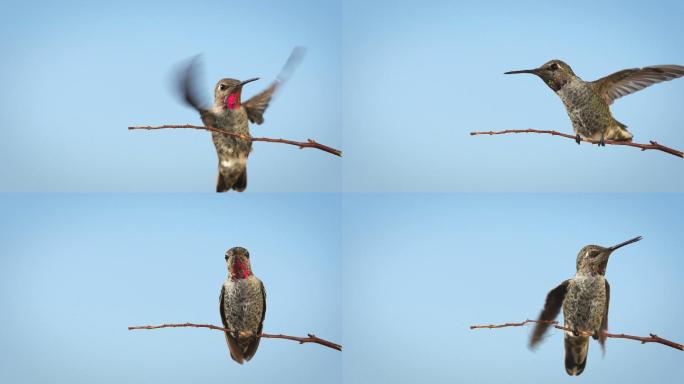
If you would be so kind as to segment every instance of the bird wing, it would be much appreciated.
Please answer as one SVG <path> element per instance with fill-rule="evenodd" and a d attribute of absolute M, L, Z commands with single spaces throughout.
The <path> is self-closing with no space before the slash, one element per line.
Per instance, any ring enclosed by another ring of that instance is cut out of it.
<path fill-rule="evenodd" d="M 216 116 L 211 112 L 207 99 L 200 94 L 197 89 L 198 80 L 202 71 L 201 68 L 200 56 L 197 55 L 190 59 L 188 63 L 183 69 L 179 71 L 178 78 L 178 91 L 181 96 L 182 101 L 199 112 L 202 121 L 206 127 L 212 128 L 216 128 Z"/>
<path fill-rule="evenodd" d="M 252 123 L 261 124 L 264 122 L 263 115 L 274 95 L 280 87 L 290 76 L 300 61 L 304 53 L 304 48 L 300 47 L 295 47 L 292 52 L 286 63 L 280 73 L 267 89 L 254 96 L 242 104 L 243 107 L 246 111 L 249 119 Z"/>
<path fill-rule="evenodd" d="M 554 320 L 559 313 L 568 288 L 569 280 L 566 280 L 552 290 L 547 294 L 546 301 L 543 309 L 539 316 L 538 320 L 550 321 Z M 544 334 L 551 324 L 545 323 L 536 323 L 534 330 L 529 343 L 530 348 L 534 348 L 541 340 Z"/>
<path fill-rule="evenodd" d="M 263 283 L 259 281 L 261 289 L 262 295 L 262 314 L 258 329 L 257 334 L 261 334 L 262 333 L 264 318 L 265 320 L 266 306 L 266 294 L 265 289 Z M 245 360 L 249 361 L 253 357 L 256 352 L 259 345 L 261 338 L 257 336 L 252 343 L 250 343 L 245 352 L 244 355 Z"/>
<path fill-rule="evenodd" d="M 657 83 L 670 80 L 684 76 L 684 67 L 677 65 L 659 65 L 649 67 L 628 69 L 617 72 L 597 80 L 591 83 L 595 86 L 598 92 L 608 104 L 621 97 L 635 92 Z"/>
<path fill-rule="evenodd" d="M 598 339 L 602 349 L 605 351 L 605 345 L 606 337 L 604 333 L 608 331 L 608 315 L 609 311 L 610 291 L 610 286 L 607 280 L 605 282 L 606 296 L 605 309 L 601 325 L 599 331 L 599 339 Z"/>
<path fill-rule="evenodd" d="M 186 66 L 181 69 L 177 75 L 178 79 L 177 84 L 179 93 L 183 101 L 190 106 L 199 111 L 207 110 L 209 104 L 205 98 L 201 96 L 197 89 L 197 80 L 200 76 L 201 72 L 201 66 L 200 55 L 196 55 L 189 60 Z"/>
<path fill-rule="evenodd" d="M 229 332 L 225 332 L 225 336 L 229 349 L 231 357 L 233 360 L 242 365 L 244 361 L 244 357 L 239 346 L 237 341 Z M 224 297 L 224 288 L 222 286 L 220 296 L 220 312 L 222 323 L 225 328 L 229 328 L 227 323 L 225 314 Z"/>

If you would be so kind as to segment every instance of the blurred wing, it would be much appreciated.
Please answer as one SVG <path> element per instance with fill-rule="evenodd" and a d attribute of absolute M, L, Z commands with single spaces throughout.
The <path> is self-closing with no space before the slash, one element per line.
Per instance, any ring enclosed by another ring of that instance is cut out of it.
<path fill-rule="evenodd" d="M 285 81 L 288 80 L 294 70 L 301 60 L 305 50 L 301 47 L 296 47 L 292 52 L 286 63 L 278 76 L 267 89 L 254 96 L 242 104 L 246 111 L 251 122 L 258 124 L 262 124 L 264 120 L 263 115 L 274 95 Z"/>
<path fill-rule="evenodd" d="M 617 72 L 593 82 L 592 83 L 607 103 L 610 104 L 615 100 L 621 97 L 635 92 L 657 83 L 670 80 L 684 76 L 684 67 L 676 65 L 659 65 L 649 67 L 628 69 Z"/>
<path fill-rule="evenodd" d="M 224 331 L 225 335 L 226 341 L 228 345 L 231 357 L 235 361 L 240 364 L 243 364 L 244 358 L 240 348 L 237 341 L 230 333 Z M 224 302 L 224 289 L 222 286 L 220 296 L 220 314 L 222 322 L 224 328 L 228 328 L 228 325 L 226 321 Z"/>
<path fill-rule="evenodd" d="M 200 94 L 197 89 L 197 85 L 201 72 L 201 67 L 200 56 L 198 55 L 190 59 L 187 65 L 179 71 L 177 84 L 179 94 L 184 102 L 200 112 L 207 110 L 209 104 L 207 102 Z"/>
<path fill-rule="evenodd" d="M 264 318 L 265 320 L 266 306 L 266 294 L 264 286 L 262 282 L 260 281 L 261 290 L 262 294 L 262 314 L 258 329 L 257 334 L 261 334 L 262 333 Z M 260 337 L 256 337 L 254 341 L 248 346 L 244 354 L 244 358 L 249 361 L 253 356 L 255 354 L 258 347 L 261 339 Z"/>
<path fill-rule="evenodd" d="M 605 345 L 606 337 L 604 334 L 608 329 L 608 315 L 609 311 L 610 293 L 610 286 L 607 280 L 605 281 L 606 295 L 606 299 L 605 310 L 599 332 L 599 342 L 603 351 L 605 352 Z"/>
<path fill-rule="evenodd" d="M 555 319 L 560 311 L 564 299 L 567 291 L 569 280 L 566 280 L 548 293 L 544 308 L 540 314 L 538 320 L 551 321 Z M 536 323 L 533 333 L 530 340 L 529 348 L 534 348 L 541 340 L 544 334 L 551 324 L 545 323 Z"/>

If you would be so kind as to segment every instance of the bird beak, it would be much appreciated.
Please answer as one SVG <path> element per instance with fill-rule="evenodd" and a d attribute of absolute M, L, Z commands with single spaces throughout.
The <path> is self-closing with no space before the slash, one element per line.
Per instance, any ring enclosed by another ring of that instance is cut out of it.
<path fill-rule="evenodd" d="M 608 249 L 612 252 L 619 248 L 623 247 L 623 246 L 631 244 L 641 240 L 643 238 L 640 236 L 634 238 L 621 243 L 616 245 L 609 248 Z"/>
<path fill-rule="evenodd" d="M 240 84 L 240 86 L 242 86 L 246 84 L 254 81 L 259 80 L 259 79 L 257 76 L 256 78 L 252 78 L 247 80 L 242 81 Z"/>
<path fill-rule="evenodd" d="M 519 74 L 526 73 L 530 74 L 539 75 L 539 69 L 531 69 L 529 70 L 521 70 L 505 72 L 504 74 Z"/>

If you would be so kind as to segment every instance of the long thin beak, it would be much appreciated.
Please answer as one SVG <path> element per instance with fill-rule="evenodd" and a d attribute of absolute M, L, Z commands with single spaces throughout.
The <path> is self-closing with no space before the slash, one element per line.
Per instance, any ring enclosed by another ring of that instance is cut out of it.
<path fill-rule="evenodd" d="M 642 238 L 642 236 L 639 236 L 621 243 L 611 247 L 609 249 L 611 252 L 626 245 L 627 245 L 640 241 Z"/>
<path fill-rule="evenodd" d="M 520 74 L 525 73 L 538 75 L 538 69 L 530 69 L 528 70 L 521 70 L 505 72 L 504 74 Z"/>
<path fill-rule="evenodd" d="M 246 84 L 254 81 L 259 80 L 259 79 L 257 76 L 256 78 L 252 78 L 247 80 L 242 81 L 240 84 L 240 86 L 242 86 Z"/>

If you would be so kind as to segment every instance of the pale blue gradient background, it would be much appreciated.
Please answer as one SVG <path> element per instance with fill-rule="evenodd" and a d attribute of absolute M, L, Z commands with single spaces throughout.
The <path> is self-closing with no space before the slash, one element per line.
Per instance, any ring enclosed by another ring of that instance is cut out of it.
<path fill-rule="evenodd" d="M 217 80 L 224 77 L 248 78 L 258 76 L 263 79 L 245 87 L 244 100 L 270 85 L 295 45 L 307 46 L 307 54 L 290 81 L 274 99 L 265 116 L 265 124 L 251 128 L 253 135 L 305 141 L 308 137 L 333 147 L 341 148 L 341 9 L 339 1 L 119 1 L 114 3 L 70 1 L 4 1 L 0 18 L 0 81 L 2 88 L 0 95 L 0 191 L 214 191 L 217 161 L 209 133 L 197 131 L 128 132 L 128 125 L 158 125 L 166 123 L 201 123 L 196 112 L 180 103 L 171 86 L 178 63 L 201 52 L 206 66 L 203 88 L 208 99 Z M 256 143 L 249 164 L 249 191 L 340 191 L 341 159 L 320 151 L 270 143 Z"/>
<path fill-rule="evenodd" d="M 288 340 L 263 340 L 254 359 L 242 367 L 231 361 L 223 335 L 217 331 L 192 328 L 128 331 L 126 326 L 175 322 L 220 323 L 218 301 L 220 288 L 226 276 L 224 253 L 230 247 L 241 244 L 250 250 L 253 268 L 267 288 L 268 304 L 264 332 L 303 335 L 310 333 L 341 343 L 341 230 L 339 217 L 340 195 L 288 195 L 250 194 L 227 200 L 217 195 L 88 195 L 4 194 L 0 206 L 0 383 L 154 383 L 233 382 L 324 383 L 341 381 L 341 353 L 315 344 L 300 345 Z"/>
<path fill-rule="evenodd" d="M 547 1 L 375 1 L 348 0 L 343 2 L 343 31 L 344 191 L 684 191 L 684 161 L 670 155 L 624 147 L 598 148 L 551 136 L 518 135 L 470 137 L 471 131 L 537 128 L 572 132 L 571 124 L 559 98 L 541 80 L 530 75 L 506 76 L 504 71 L 536 67 L 555 57 L 568 62 L 579 76 L 591 81 L 622 69 L 659 64 L 684 64 L 681 38 L 684 34 L 684 3 L 677 1 L 575 1 L 569 2 Z M 617 119 L 629 126 L 638 142 L 653 140 L 680 149 L 684 148 L 684 79 L 663 83 L 616 101 L 612 108 Z"/>
<path fill-rule="evenodd" d="M 608 340 L 606 357 L 602 359 L 598 343 L 591 343 L 587 368 L 579 379 L 567 376 L 563 367 L 562 331 L 553 331 L 535 354 L 526 349 L 530 328 L 513 328 L 494 330 L 469 330 L 468 325 L 513 322 L 537 316 L 550 289 L 574 275 L 576 255 L 582 246 L 592 243 L 612 245 L 640 234 L 644 240 L 616 252 L 608 264 L 607 277 L 611 284 L 610 331 L 641 335 L 653 332 L 676 341 L 684 341 L 682 297 L 684 261 L 683 257 L 684 195 L 521 195 L 351 194 L 344 197 L 343 321 L 345 350 L 342 364 L 346 383 L 560 383 L 564 382 L 679 383 L 684 372 L 682 352 L 660 345 L 644 345 L 630 340 Z"/>

